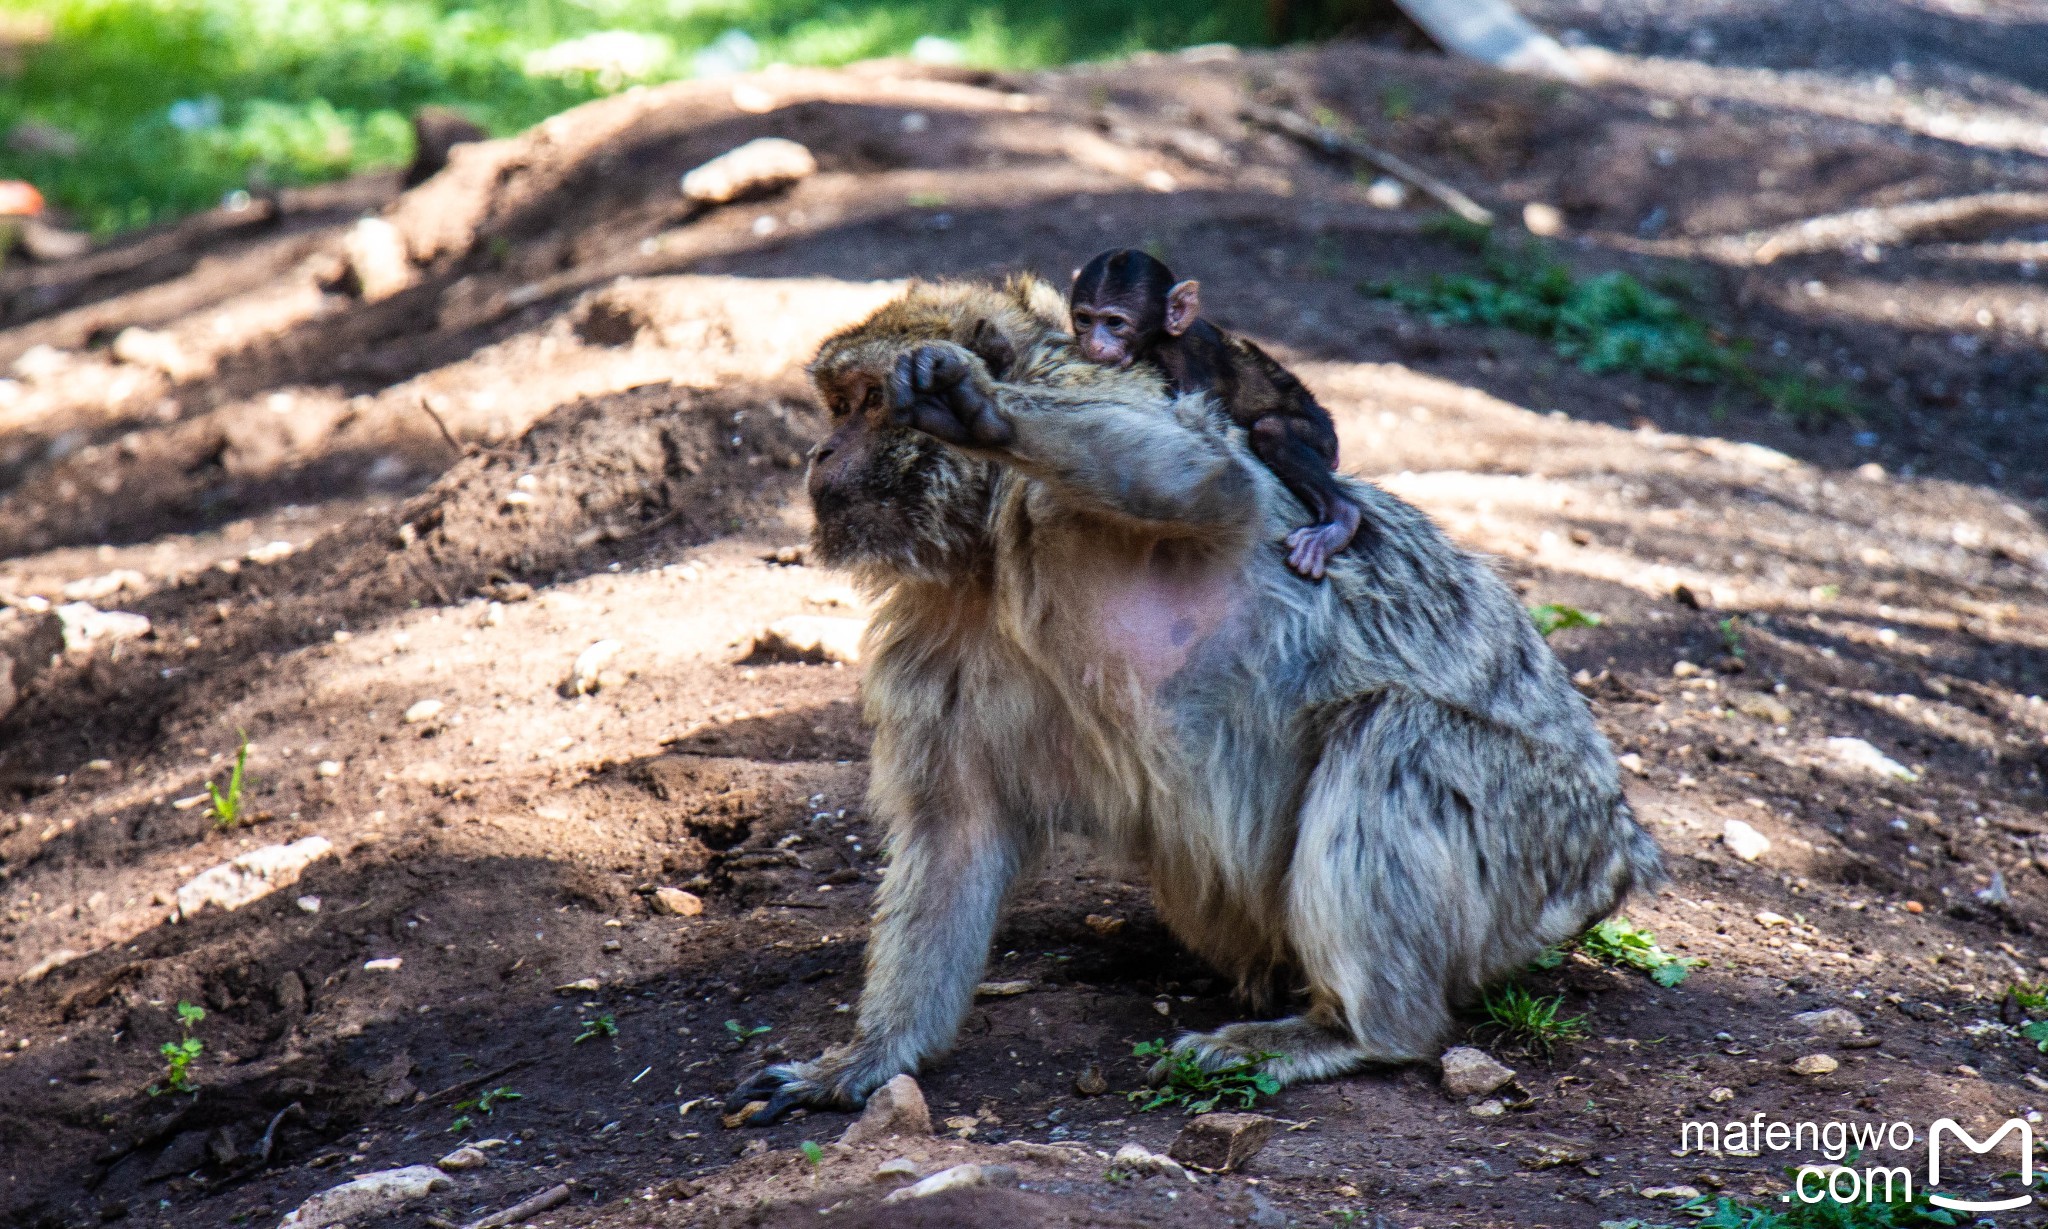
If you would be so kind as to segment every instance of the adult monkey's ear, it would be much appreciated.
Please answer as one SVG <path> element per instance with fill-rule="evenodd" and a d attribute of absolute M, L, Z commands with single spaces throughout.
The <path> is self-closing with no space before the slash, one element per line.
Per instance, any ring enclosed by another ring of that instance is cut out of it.
<path fill-rule="evenodd" d="M 1008 338 L 991 322 L 985 318 L 977 321 L 964 346 L 982 360 L 991 378 L 1000 381 L 1005 379 L 1016 358 L 1015 348 Z"/>
<path fill-rule="evenodd" d="M 1167 292 L 1164 325 L 1165 331 L 1172 336 L 1181 336 L 1193 325 L 1200 315 L 1199 282 L 1191 279 L 1174 284 Z"/>

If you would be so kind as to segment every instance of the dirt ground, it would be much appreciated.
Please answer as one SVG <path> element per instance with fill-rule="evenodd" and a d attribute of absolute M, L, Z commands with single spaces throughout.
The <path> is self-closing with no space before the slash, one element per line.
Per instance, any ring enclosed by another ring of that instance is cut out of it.
<path fill-rule="evenodd" d="M 1558 86 L 1362 44 L 1257 56 L 1212 51 L 1020 77 L 877 65 L 640 90 L 477 148 L 408 195 L 383 178 L 288 194 L 129 239 L 75 262 L 0 270 L 0 915 L 0 1222 L 18 1226 L 266 1224 L 351 1174 L 431 1162 L 464 1140 L 501 1139 L 486 1164 L 384 1224 L 461 1223 L 561 1182 L 574 1193 L 537 1225 L 1558 1226 L 1675 1219 L 1673 1186 L 1775 1201 L 1794 1154 L 1676 1156 L 1682 1120 L 1959 1120 L 1976 1131 L 2048 1104 L 2047 1060 L 2014 1034 L 2005 988 L 2048 969 L 2048 355 L 2048 210 L 1759 263 L 1725 240 L 1849 208 L 2048 187 L 2048 12 L 1961 0 L 1950 5 L 1538 7 L 1553 28 L 1581 24 L 1588 85 Z M 1669 855 L 1675 886 L 1627 909 L 1669 949 L 1709 962 L 1675 990 L 1580 957 L 1529 980 L 1591 1029 L 1549 1058 L 1502 1051 L 1526 1095 L 1483 1117 L 1420 1066 L 1288 1089 L 1266 1107 L 1288 1124 L 1240 1175 L 1110 1180 L 1107 1158 L 1128 1141 L 1163 1150 L 1181 1120 L 1135 1108 L 1133 1043 L 1234 1018 L 1226 987 L 1165 934 L 1140 883 L 1075 849 L 1016 902 L 987 973 L 1030 989 L 977 1002 L 955 1052 L 921 1077 L 944 1136 L 885 1147 L 829 1148 L 848 1120 L 814 1113 L 760 1132 L 723 1130 L 713 1101 L 757 1065 L 844 1038 L 881 851 L 866 816 L 857 667 L 749 659 L 751 634 L 787 614 L 861 615 L 844 579 L 802 564 L 804 452 L 821 428 L 800 368 L 817 341 L 915 276 L 1066 273 L 1105 245 L 1150 244 L 1202 285 L 1214 314 L 1289 360 L 1338 417 L 1347 465 L 1426 509 L 1539 603 L 1571 603 L 1606 620 L 1553 638 L 1631 768 L 1630 795 Z M 1432 326 L 1358 290 L 1359 283 L 1473 266 L 1410 208 L 1375 207 L 1359 176 L 1235 118 L 1248 95 L 1333 113 L 1504 213 L 1555 205 L 1573 265 L 1654 279 L 1782 365 L 1855 387 L 1867 419 L 1811 431 L 1714 392 L 1583 373 L 1524 336 Z M 676 192 L 682 170 L 771 132 L 809 145 L 821 172 L 778 196 L 696 212 Z M 242 852 L 318 836 L 333 845 L 294 885 L 241 908 L 171 920 L 178 887 Z M 1014 1165 L 1020 1182 L 881 1207 L 875 1164 L 904 1154 L 926 1174 L 962 1158 Z M 412 257 L 413 284 L 371 302 L 347 269 L 344 240 L 363 214 L 382 214 Z M 148 634 L 66 648 L 54 607 L 75 600 L 148 618 Z M 205 1008 L 191 1093 L 150 1094 L 182 1000 Z M 225 776 L 243 734 L 252 744 L 243 820 L 221 829 L 194 799 Z M 595 694 L 564 696 L 574 660 L 599 640 L 620 644 Z M 1842 758 L 1830 738 L 1860 737 L 1918 775 L 1888 779 Z M 1795 1012 L 1853 1010 L 1863 1036 L 1808 1037 Z M 1772 841 L 1749 863 L 1720 840 L 1734 818 Z M 656 912 L 657 887 L 699 893 L 700 917 Z M 1973 1190 L 1999 1182 L 1990 1160 L 1956 1170 Z M 1076 1092 L 1091 1065 L 1113 1092 Z M 1740 614 L 1740 662 L 1720 625 Z"/>

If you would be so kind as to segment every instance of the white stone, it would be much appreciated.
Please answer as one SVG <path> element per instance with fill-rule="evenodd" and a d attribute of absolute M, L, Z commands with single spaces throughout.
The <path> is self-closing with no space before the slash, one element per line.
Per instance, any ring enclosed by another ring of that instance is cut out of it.
<path fill-rule="evenodd" d="M 63 597 L 71 601 L 95 601 L 126 589 L 140 590 L 147 583 L 146 578 L 141 572 L 131 569 L 117 569 L 104 575 L 86 578 L 65 584 L 62 588 Z"/>
<path fill-rule="evenodd" d="M 702 915 L 704 909 L 703 899 L 695 894 L 675 887 L 658 887 L 652 895 L 657 910 L 676 916 L 690 917 Z"/>
<path fill-rule="evenodd" d="M 359 220 L 344 239 L 344 253 L 364 300 L 373 302 L 388 298 L 410 287 L 414 282 L 416 274 L 409 261 L 403 236 L 392 223 L 382 218 L 370 217 Z"/>
<path fill-rule="evenodd" d="M 893 1203 L 935 1195 L 946 1191 L 989 1184 L 1012 1177 L 1015 1172 L 1007 1166 L 968 1163 L 952 1167 L 934 1174 L 912 1185 L 893 1192 L 884 1198 L 884 1203 Z"/>
<path fill-rule="evenodd" d="M 192 917 L 211 904 L 229 912 L 296 882 L 306 867 L 331 853 L 333 845 L 326 837 L 312 836 L 292 843 L 262 847 L 204 871 L 178 889 L 175 897 L 176 917 Z"/>
<path fill-rule="evenodd" d="M 243 557 L 250 562 L 260 565 L 269 565 L 280 561 L 290 556 L 297 549 L 290 541 L 276 540 L 252 548 Z"/>
<path fill-rule="evenodd" d="M 601 671 L 623 647 L 620 641 L 613 639 L 603 639 L 592 644 L 581 652 L 574 661 L 569 681 L 565 689 L 567 695 L 578 696 L 593 693 L 599 689 Z"/>
<path fill-rule="evenodd" d="M 1111 1168 L 1135 1175 L 1155 1174 L 1194 1181 L 1182 1164 L 1169 1156 L 1154 1153 L 1136 1143 L 1127 1143 L 1118 1150 L 1111 1163 Z"/>
<path fill-rule="evenodd" d="M 83 652 L 104 641 L 118 642 L 146 635 L 151 629 L 150 619 L 142 615 L 117 611 L 101 611 L 82 600 L 57 606 L 55 612 L 59 620 L 64 649 L 71 652 Z"/>
<path fill-rule="evenodd" d="M 1721 839 L 1731 852 L 1744 861 L 1753 862 L 1771 849 L 1771 841 L 1752 826 L 1741 820 L 1730 819 L 1725 822 Z"/>
<path fill-rule="evenodd" d="M 824 663 L 837 662 L 856 665 L 861 659 L 861 638 L 866 627 L 865 620 L 832 616 L 798 615 L 778 620 L 756 635 L 749 655 L 779 660 Z"/>
<path fill-rule="evenodd" d="M 438 699 L 423 699 L 413 704 L 403 712 L 402 721 L 407 724 L 417 724 L 429 721 L 440 714 L 445 708 L 444 702 Z"/>
<path fill-rule="evenodd" d="M 476 1146 L 465 1145 L 454 1150 L 440 1158 L 435 1164 L 444 1171 L 457 1172 L 484 1167 L 488 1162 L 488 1156 Z"/>
<path fill-rule="evenodd" d="M 452 1180 L 434 1166 L 418 1165 L 394 1170 L 374 1172 L 317 1193 L 284 1217 L 279 1229 L 316 1229 L 351 1222 L 365 1224 L 382 1222 L 406 1206 L 453 1185 Z"/>
<path fill-rule="evenodd" d="M 174 338 L 165 333 L 132 326 L 122 330 L 112 343 L 112 354 L 121 362 L 157 370 L 173 379 L 182 379 L 198 374 L 197 368 Z"/>
<path fill-rule="evenodd" d="M 1532 234 L 1543 237 L 1551 237 L 1562 233 L 1565 223 L 1564 215 L 1555 206 L 1541 202 L 1530 202 L 1523 207 L 1522 216 L 1525 228 Z"/>
<path fill-rule="evenodd" d="M 771 188 L 798 181 L 815 173 L 817 166 L 814 156 L 801 144 L 783 138 L 765 137 L 748 142 L 714 158 L 684 175 L 681 181 L 681 193 L 690 200 L 708 204 L 725 203 L 752 192 Z"/>
<path fill-rule="evenodd" d="M 1851 737 L 1834 737 L 1826 740 L 1825 745 L 1831 754 L 1844 765 L 1862 770 L 1884 778 L 1907 782 L 1917 781 L 1920 775 L 1892 759 L 1863 739 Z"/>
<path fill-rule="evenodd" d="M 364 971 L 383 972 L 397 972 L 403 965 L 403 957 L 385 957 L 372 959 L 365 962 L 363 966 Z"/>
<path fill-rule="evenodd" d="M 1494 1091 L 1514 1079 L 1516 1072 L 1479 1049 L 1461 1046 L 1449 1049 L 1442 1056 L 1443 1086 L 1448 1093 L 1456 1097 L 1483 1096 Z"/>
<path fill-rule="evenodd" d="M 1863 1023 L 1855 1014 L 1845 1009 L 1837 1007 L 1795 1014 L 1792 1018 L 1794 1022 L 1812 1034 L 1823 1037 L 1835 1037 L 1859 1034 L 1863 1031 Z"/>
<path fill-rule="evenodd" d="M 344 768 L 340 762 L 332 760 L 322 760 L 316 766 L 316 774 L 323 778 L 331 778 L 338 777 Z"/>

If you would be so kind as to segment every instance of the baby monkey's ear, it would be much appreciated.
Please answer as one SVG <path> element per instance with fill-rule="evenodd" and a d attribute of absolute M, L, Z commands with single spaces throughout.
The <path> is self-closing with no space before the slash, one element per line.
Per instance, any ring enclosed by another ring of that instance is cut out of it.
<path fill-rule="evenodd" d="M 986 318 L 977 321 L 963 345 L 982 360 L 992 378 L 999 381 L 1005 380 L 1016 359 L 1016 351 L 1009 339 Z"/>
<path fill-rule="evenodd" d="M 1175 284 L 1167 291 L 1163 328 L 1167 334 L 1178 337 L 1184 334 L 1195 322 L 1200 314 L 1199 281 L 1188 279 Z"/>

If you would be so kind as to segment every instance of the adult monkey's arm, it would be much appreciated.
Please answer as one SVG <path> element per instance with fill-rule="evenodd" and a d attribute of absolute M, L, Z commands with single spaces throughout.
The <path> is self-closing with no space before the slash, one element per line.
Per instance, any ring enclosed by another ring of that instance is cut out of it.
<path fill-rule="evenodd" d="M 1262 518 L 1256 480 L 1244 458 L 1219 431 L 1180 415 L 1166 399 L 1133 399 L 1125 382 L 1105 376 L 1102 382 L 999 383 L 990 378 L 983 363 L 965 348 L 942 342 L 923 346 L 900 358 L 890 386 L 892 415 L 899 421 L 971 452 L 999 461 L 1058 490 L 1070 503 L 1163 537 L 1236 537 L 1255 533 Z"/>

